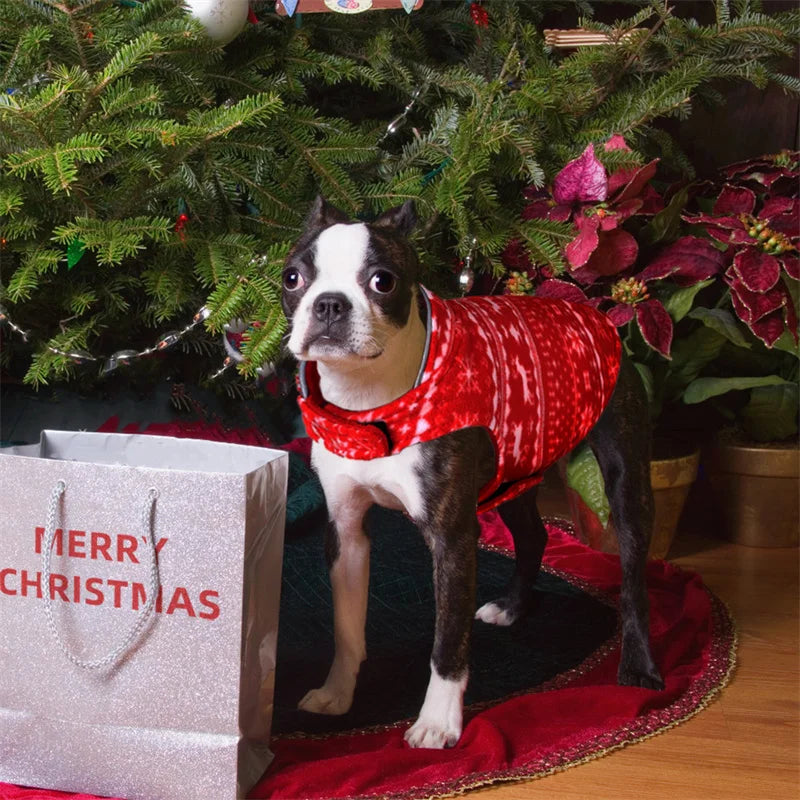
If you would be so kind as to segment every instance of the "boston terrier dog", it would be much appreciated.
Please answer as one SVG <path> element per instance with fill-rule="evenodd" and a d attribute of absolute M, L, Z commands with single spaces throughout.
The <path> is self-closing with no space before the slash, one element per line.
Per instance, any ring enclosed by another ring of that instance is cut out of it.
<path fill-rule="evenodd" d="M 326 681 L 299 701 L 301 710 L 338 715 L 350 710 L 360 665 L 364 659 L 370 544 L 362 523 L 371 504 L 403 510 L 419 528 L 432 553 L 436 612 L 430 680 L 418 719 L 404 735 L 411 747 L 441 748 L 455 745 L 461 735 L 463 695 L 467 682 L 470 633 L 474 617 L 488 624 L 511 625 L 530 610 L 547 535 L 536 506 L 536 487 L 544 469 L 586 437 L 601 467 L 618 536 L 622 571 L 620 684 L 659 689 L 664 687 L 650 652 L 645 564 L 652 524 L 647 401 L 638 374 L 622 354 L 617 330 L 601 313 L 587 306 L 549 299 L 502 297 L 441 300 L 418 283 L 418 259 L 407 238 L 417 219 L 412 201 L 384 213 L 371 223 L 355 222 L 319 197 L 307 218 L 305 229 L 287 259 L 283 273 L 283 307 L 290 324 L 288 348 L 300 360 L 300 408 L 313 443 L 312 461 L 323 486 L 329 514 L 326 547 L 334 604 L 335 655 Z M 480 529 L 476 512 L 495 507 L 514 538 L 515 571 L 504 595 L 476 610 L 476 552 Z"/>

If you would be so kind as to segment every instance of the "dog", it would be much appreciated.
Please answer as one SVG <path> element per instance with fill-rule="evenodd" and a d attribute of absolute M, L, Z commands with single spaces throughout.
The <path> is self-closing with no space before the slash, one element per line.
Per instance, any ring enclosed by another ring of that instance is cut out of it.
<path fill-rule="evenodd" d="M 547 449 L 545 424 L 561 431 L 569 444 L 585 436 L 600 463 L 618 536 L 622 571 L 620 684 L 658 689 L 664 687 L 650 650 L 645 564 L 652 526 L 653 502 L 649 479 L 648 405 L 638 373 L 622 355 L 617 330 L 601 313 L 583 305 L 526 298 L 533 326 L 558 327 L 560 339 L 571 342 L 584 355 L 548 350 L 533 367 L 525 361 L 526 343 L 519 349 L 505 390 L 488 391 L 486 382 L 498 359 L 489 356 L 478 366 L 461 363 L 480 337 L 492 338 L 482 323 L 467 336 L 460 328 L 481 302 L 440 301 L 418 283 L 419 262 L 408 237 L 417 221 L 413 201 L 389 210 L 370 223 L 354 221 L 318 196 L 283 270 L 282 306 L 290 325 L 287 346 L 300 362 L 300 405 L 312 443 L 312 462 L 323 486 L 329 517 L 325 547 L 333 593 L 335 654 L 326 681 L 299 701 L 300 709 L 321 714 L 345 714 L 351 706 L 360 665 L 364 661 L 370 543 L 362 525 L 365 513 L 373 503 L 404 511 L 420 530 L 432 553 L 436 610 L 430 679 L 418 718 L 404 734 L 411 747 L 442 748 L 456 745 L 462 732 L 463 695 L 467 682 L 470 632 L 474 617 L 488 624 L 512 625 L 530 611 L 547 535 L 536 506 L 536 487 L 546 462 L 531 476 L 515 462 L 533 439 Z M 475 611 L 476 558 L 479 524 L 476 511 L 501 504 L 498 512 L 513 536 L 516 569 L 503 596 Z M 545 377 L 553 369 L 571 369 L 580 400 L 575 409 L 566 406 L 561 388 L 550 392 L 551 410 L 526 413 L 525 403 L 535 394 L 549 391 Z M 608 364 L 598 366 L 595 384 L 569 366 L 581 358 L 597 361 L 598 348 L 584 342 L 583 324 L 602 340 Z M 516 298 L 502 298 L 500 334 L 509 347 L 528 335 L 520 321 L 503 323 L 517 313 Z M 458 362 L 462 370 L 438 399 L 425 393 L 435 382 L 435 368 Z M 514 418 L 507 430 L 494 419 L 503 413 Z M 514 410 L 497 409 L 500 394 Z M 525 416 L 537 418 L 532 429 Z"/>

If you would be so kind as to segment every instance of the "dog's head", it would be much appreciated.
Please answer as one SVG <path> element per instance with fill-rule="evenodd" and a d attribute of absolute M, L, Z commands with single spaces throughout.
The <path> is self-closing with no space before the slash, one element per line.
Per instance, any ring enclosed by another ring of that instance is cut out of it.
<path fill-rule="evenodd" d="M 287 347 L 298 359 L 345 363 L 376 359 L 383 353 L 389 340 L 407 324 L 416 293 L 418 259 L 407 238 L 416 221 L 413 201 L 385 212 L 372 223 L 354 222 L 319 196 L 307 217 L 304 231 L 288 258 L 283 273 L 282 306 L 292 327 Z"/>

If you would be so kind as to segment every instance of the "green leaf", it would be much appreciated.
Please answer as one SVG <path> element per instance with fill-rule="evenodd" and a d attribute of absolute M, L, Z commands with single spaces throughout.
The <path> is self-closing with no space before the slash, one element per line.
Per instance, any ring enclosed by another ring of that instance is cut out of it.
<path fill-rule="evenodd" d="M 725 378 L 707 377 L 699 378 L 691 382 L 683 393 L 683 401 L 688 404 L 695 404 L 730 391 L 750 389 L 756 387 L 764 387 L 791 383 L 777 375 L 759 377 L 743 377 Z"/>
<path fill-rule="evenodd" d="M 684 318 L 690 311 L 695 297 L 699 291 L 715 282 L 712 278 L 691 286 L 679 288 L 668 297 L 662 301 L 663 305 L 675 322 L 677 322 Z"/>
<path fill-rule="evenodd" d="M 761 387 L 753 389 L 749 403 L 740 413 L 740 421 L 747 434 L 757 441 L 777 441 L 798 435 L 798 418 L 800 389 L 796 383 L 786 382 L 779 385 Z"/>
<path fill-rule="evenodd" d="M 648 404 L 652 406 L 655 398 L 655 390 L 654 377 L 651 369 L 645 364 L 633 361 L 633 363 L 639 374 L 646 391 L 648 400 Z"/>
<path fill-rule="evenodd" d="M 678 237 L 681 221 L 681 214 L 688 198 L 688 186 L 676 194 L 665 208 L 654 216 L 650 222 L 640 232 L 641 241 L 646 244 L 653 244 L 664 241 L 670 241 Z"/>
<path fill-rule="evenodd" d="M 610 515 L 610 507 L 606 495 L 603 477 L 598 463 L 590 447 L 584 444 L 574 451 L 567 466 L 567 484 L 578 493 L 583 501 L 597 516 L 603 526 L 607 526 Z"/>
<path fill-rule="evenodd" d="M 666 401 L 676 399 L 682 395 L 686 387 L 697 378 L 703 368 L 718 356 L 726 340 L 724 336 L 706 327 L 701 327 L 694 331 L 688 336 L 673 343 L 671 368 L 666 378 L 664 393 Z"/>
<path fill-rule="evenodd" d="M 742 326 L 730 311 L 720 308 L 711 309 L 699 307 L 689 312 L 688 316 L 693 319 L 699 319 L 703 324 L 722 335 L 734 344 L 749 349 L 751 345 L 744 333 Z"/>

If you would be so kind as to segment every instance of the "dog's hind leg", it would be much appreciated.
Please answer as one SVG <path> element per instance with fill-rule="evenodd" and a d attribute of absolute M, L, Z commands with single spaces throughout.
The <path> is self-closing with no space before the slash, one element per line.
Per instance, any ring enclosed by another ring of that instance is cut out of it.
<path fill-rule="evenodd" d="M 647 402 L 639 377 L 631 363 L 623 359 L 617 384 L 611 401 L 587 439 L 600 465 L 618 539 L 622 574 L 620 610 L 622 622 L 622 642 L 618 678 L 619 684 L 663 689 L 664 685 L 651 654 L 649 635 L 649 608 L 645 574 L 647 553 L 652 531 L 654 507 L 650 478 L 650 437 Z"/>
<path fill-rule="evenodd" d="M 533 606 L 535 595 L 534 587 L 540 568 L 548 534 L 539 514 L 536 502 L 537 487 L 533 487 L 521 495 L 502 504 L 498 509 L 501 518 L 512 534 L 515 554 L 515 568 L 504 595 L 482 606 L 476 613 L 475 617 L 487 623 L 505 626 L 513 624 L 526 616 Z"/>

